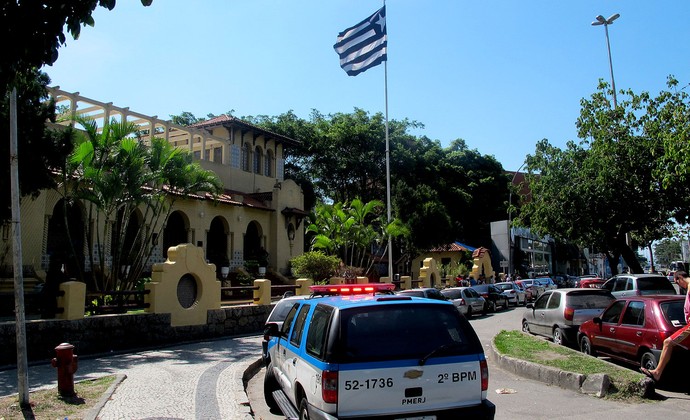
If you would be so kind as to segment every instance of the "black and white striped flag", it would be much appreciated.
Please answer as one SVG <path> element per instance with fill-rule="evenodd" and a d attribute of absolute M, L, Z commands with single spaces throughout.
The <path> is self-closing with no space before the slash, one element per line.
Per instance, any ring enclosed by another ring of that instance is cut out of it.
<path fill-rule="evenodd" d="M 369 69 L 387 60 L 387 39 L 385 15 L 385 6 L 384 6 L 366 19 L 356 25 L 345 30 L 339 33 L 334 49 L 340 55 L 340 64 L 349 76 L 354 76 Z"/>

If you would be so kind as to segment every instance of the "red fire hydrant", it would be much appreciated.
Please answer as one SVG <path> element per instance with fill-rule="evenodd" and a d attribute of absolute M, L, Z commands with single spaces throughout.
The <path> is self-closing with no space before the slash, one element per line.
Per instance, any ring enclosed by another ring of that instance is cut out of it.
<path fill-rule="evenodd" d="M 74 374 L 78 368 L 78 356 L 73 354 L 74 346 L 68 343 L 62 343 L 55 348 L 56 353 L 56 357 L 52 359 L 51 364 L 54 367 L 58 368 L 58 388 L 59 394 L 63 397 L 72 397 L 75 395 L 74 388 Z"/>

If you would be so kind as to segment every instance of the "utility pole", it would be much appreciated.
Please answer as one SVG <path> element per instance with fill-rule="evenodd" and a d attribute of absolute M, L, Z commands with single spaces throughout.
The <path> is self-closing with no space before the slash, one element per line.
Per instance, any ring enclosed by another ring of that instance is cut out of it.
<path fill-rule="evenodd" d="M 29 407 L 28 366 L 26 339 L 23 276 L 20 219 L 20 196 L 18 174 L 18 153 L 17 110 L 17 88 L 13 87 L 10 97 L 10 167 L 11 189 L 11 206 L 13 233 L 13 263 L 15 300 L 17 369 L 18 379 L 18 393 L 20 406 Z"/>

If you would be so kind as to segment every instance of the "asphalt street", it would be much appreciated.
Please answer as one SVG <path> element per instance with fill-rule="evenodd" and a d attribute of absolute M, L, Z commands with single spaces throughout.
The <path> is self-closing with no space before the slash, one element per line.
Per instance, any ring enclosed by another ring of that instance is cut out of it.
<path fill-rule="evenodd" d="M 103 355 L 95 358 L 80 358 L 75 381 L 116 374 L 124 379 L 92 416 L 104 420 L 123 419 L 277 419 L 282 417 L 268 411 L 262 394 L 263 371 L 256 368 L 260 359 L 260 335 L 180 345 L 172 347 L 126 354 Z M 595 398 L 523 378 L 490 365 L 489 399 L 497 406 L 497 419 L 550 419 L 568 417 L 572 419 L 605 419 L 647 420 L 651 418 L 686 419 L 690 410 L 690 395 L 659 391 L 664 400 L 633 404 Z M 517 307 L 495 314 L 473 318 L 471 322 L 486 348 L 493 336 L 502 330 L 519 329 L 523 308 Z M 29 367 L 29 384 L 32 389 L 45 388 L 56 389 L 56 370 L 47 362 Z M 0 396 L 16 394 L 17 371 L 13 369 L 0 371 Z M 250 378 L 245 392 L 244 379 L 248 372 L 258 372 Z"/>

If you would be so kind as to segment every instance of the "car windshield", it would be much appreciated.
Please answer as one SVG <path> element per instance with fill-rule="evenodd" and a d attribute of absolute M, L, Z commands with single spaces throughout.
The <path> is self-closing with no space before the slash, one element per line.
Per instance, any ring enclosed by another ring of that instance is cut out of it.
<path fill-rule="evenodd" d="M 674 301 L 664 302 L 660 304 L 661 310 L 664 316 L 668 323 L 672 325 L 677 327 L 686 325 L 686 320 L 684 312 L 684 300 L 676 300 Z"/>
<path fill-rule="evenodd" d="M 675 288 L 673 286 L 671 282 L 669 282 L 667 278 L 663 277 L 642 277 L 637 279 L 638 289 L 642 295 L 646 291 L 660 291 L 669 292 L 669 294 L 676 294 Z"/>
<path fill-rule="evenodd" d="M 615 298 L 611 295 L 607 293 L 593 293 L 590 291 L 585 289 L 584 291 L 569 292 L 566 299 L 567 303 L 567 306 L 574 309 L 602 309 L 607 307 Z"/>
<path fill-rule="evenodd" d="M 425 297 L 424 292 L 420 290 L 404 290 L 406 291 L 401 291 L 400 294 L 401 294 L 418 297 Z"/>
<path fill-rule="evenodd" d="M 453 299 L 458 299 L 462 298 L 461 290 L 459 289 L 445 289 L 441 291 L 442 294 L 448 298 Z"/>
<path fill-rule="evenodd" d="M 343 363 L 381 361 L 408 359 L 421 359 L 433 352 L 435 357 L 474 354 L 481 350 L 481 345 L 470 324 L 457 311 L 452 305 L 407 305 L 383 305 L 375 307 L 359 307 L 341 311 L 340 326 L 340 335 L 344 340 L 336 340 L 342 347 L 334 349 L 332 362 Z M 443 347 L 443 351 L 437 350 Z"/>
<path fill-rule="evenodd" d="M 490 291 L 489 286 L 490 285 L 483 284 L 485 285 L 480 285 L 472 286 L 473 289 L 479 293 L 487 293 Z"/>
<path fill-rule="evenodd" d="M 288 313 L 292 307 L 294 303 L 298 302 L 298 299 L 285 299 L 277 302 L 267 321 L 265 322 L 283 322 Z"/>

